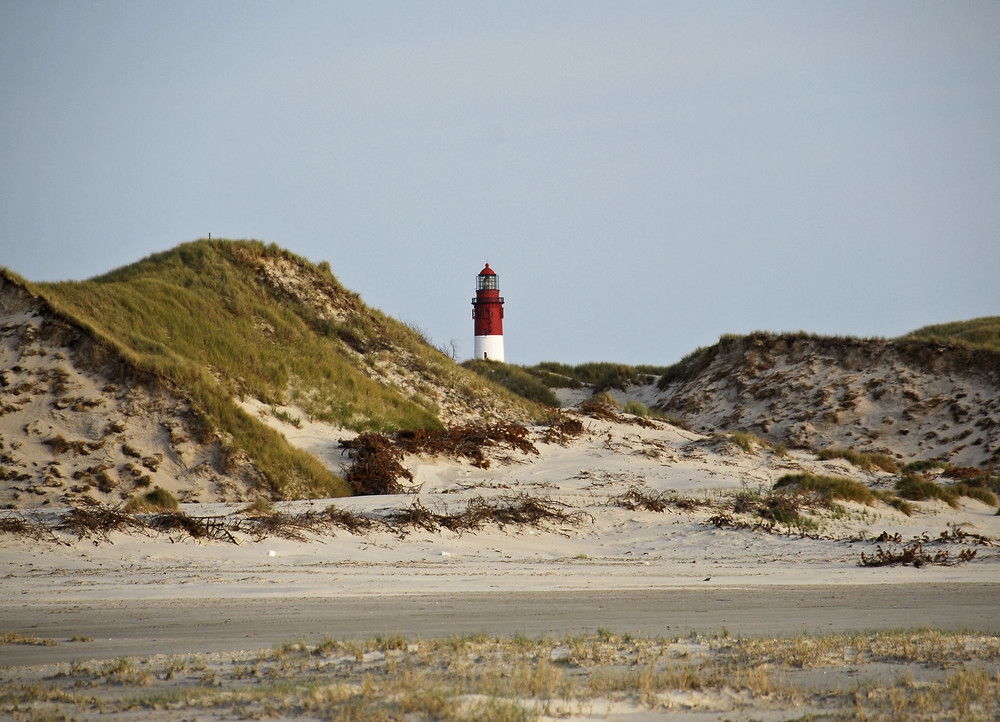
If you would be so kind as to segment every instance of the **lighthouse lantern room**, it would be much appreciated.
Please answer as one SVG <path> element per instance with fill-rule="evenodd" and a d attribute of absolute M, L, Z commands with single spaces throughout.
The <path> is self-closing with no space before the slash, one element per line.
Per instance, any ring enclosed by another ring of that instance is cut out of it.
<path fill-rule="evenodd" d="M 504 356 L 502 323 L 504 298 L 499 295 L 499 277 L 487 264 L 477 277 L 476 296 L 472 301 L 475 332 L 474 341 L 474 358 L 483 359 L 504 362 Z"/>

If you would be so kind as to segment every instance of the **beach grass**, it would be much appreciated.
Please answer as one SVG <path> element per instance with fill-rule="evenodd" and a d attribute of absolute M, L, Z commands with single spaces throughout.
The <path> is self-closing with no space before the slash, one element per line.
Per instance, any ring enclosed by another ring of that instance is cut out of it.
<path fill-rule="evenodd" d="M 133 513 L 142 512 L 165 511 L 176 511 L 179 507 L 179 503 L 176 497 L 168 491 L 158 486 L 149 492 L 133 497 L 125 504 L 125 511 Z"/>
<path fill-rule="evenodd" d="M 898 473 L 900 469 L 899 464 L 891 457 L 886 454 L 876 453 L 866 453 L 844 448 L 829 448 L 818 451 L 817 457 L 821 460 L 843 459 L 865 471 L 881 470 L 891 473 Z"/>
<path fill-rule="evenodd" d="M 896 492 L 903 498 L 914 501 L 939 500 L 944 502 L 953 508 L 958 508 L 958 493 L 952 488 L 944 486 L 916 474 L 905 474 L 895 485 Z"/>
<path fill-rule="evenodd" d="M 870 489 L 863 483 L 844 477 L 837 477 L 807 473 L 795 473 L 781 476 L 775 483 L 775 488 L 804 493 L 814 493 L 828 503 L 836 499 L 855 502 L 871 506 L 875 504 L 877 498 Z"/>
<path fill-rule="evenodd" d="M 1000 712 L 1000 643 L 994 635 L 923 630 L 774 637 L 733 637 L 727 633 L 656 637 L 600 629 L 596 632 L 554 637 L 471 635 L 418 639 L 395 633 L 376 638 L 299 640 L 266 650 L 225 654 L 117 659 L 60 665 L 56 672 L 24 684 L 23 673 L 0 668 L 0 712 L 25 719 L 164 713 L 181 708 L 200 719 L 293 717 L 364 720 L 536 720 L 543 716 L 567 719 L 644 710 L 703 712 L 751 718 L 778 710 L 807 710 L 818 719 L 990 719 Z"/>

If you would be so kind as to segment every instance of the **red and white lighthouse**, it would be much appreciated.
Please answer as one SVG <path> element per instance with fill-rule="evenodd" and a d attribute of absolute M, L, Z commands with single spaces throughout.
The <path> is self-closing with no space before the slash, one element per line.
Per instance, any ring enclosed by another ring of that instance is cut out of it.
<path fill-rule="evenodd" d="M 485 359 L 503 362 L 504 356 L 502 324 L 504 299 L 499 294 L 498 276 L 487 264 L 477 277 L 476 296 L 472 301 L 475 332 L 474 341 L 474 358 Z"/>

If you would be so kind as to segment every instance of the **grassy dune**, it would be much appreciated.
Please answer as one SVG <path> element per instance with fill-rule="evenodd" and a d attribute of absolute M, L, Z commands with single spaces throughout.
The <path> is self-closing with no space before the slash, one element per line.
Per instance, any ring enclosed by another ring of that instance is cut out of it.
<path fill-rule="evenodd" d="M 926 326 L 916 330 L 902 337 L 903 340 L 929 341 L 937 343 L 947 343 L 965 345 L 969 347 L 1000 351 L 1000 316 L 992 316 L 957 322 Z"/>
<path fill-rule="evenodd" d="M 358 430 L 434 429 L 443 426 L 429 393 L 402 389 L 374 379 L 362 369 L 381 357 L 407 364 L 400 371 L 420 380 L 425 389 L 437 386 L 457 389 L 471 400 L 490 383 L 460 368 L 407 326 L 365 306 L 357 295 L 343 288 L 325 263 L 315 265 L 280 248 L 255 241 L 200 241 L 188 243 L 87 281 L 27 284 L 29 290 L 44 297 L 56 312 L 80 326 L 134 367 L 169 379 L 193 397 L 206 429 L 222 433 L 233 453 L 246 453 L 268 479 L 277 497 L 334 496 L 349 492 L 343 480 L 311 456 L 290 446 L 283 437 L 241 409 L 236 400 L 251 397 L 272 406 L 297 405 L 311 418 Z M 283 269 L 292 269 L 294 283 L 274 278 Z"/>

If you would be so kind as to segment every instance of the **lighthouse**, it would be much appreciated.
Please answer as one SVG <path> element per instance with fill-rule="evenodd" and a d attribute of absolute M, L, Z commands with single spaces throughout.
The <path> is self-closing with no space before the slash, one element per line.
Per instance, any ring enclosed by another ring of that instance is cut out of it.
<path fill-rule="evenodd" d="M 477 277 L 476 297 L 472 299 L 474 324 L 474 358 L 504 362 L 504 356 L 502 324 L 504 299 L 499 294 L 498 275 L 487 264 Z"/>

